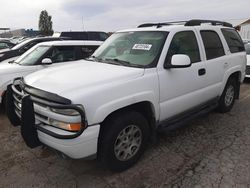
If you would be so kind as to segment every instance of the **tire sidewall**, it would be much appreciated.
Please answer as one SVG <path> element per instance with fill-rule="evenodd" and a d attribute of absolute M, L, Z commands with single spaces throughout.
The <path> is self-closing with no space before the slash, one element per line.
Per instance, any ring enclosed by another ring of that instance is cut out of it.
<path fill-rule="evenodd" d="M 107 144 L 105 153 L 106 155 L 104 161 L 105 159 L 106 166 L 110 169 L 114 171 L 121 171 L 126 169 L 136 163 L 144 151 L 146 147 L 149 136 L 149 127 L 147 122 L 144 117 L 140 114 L 136 112 L 131 113 L 131 112 L 119 117 L 121 118 L 118 117 L 113 121 L 108 122 L 111 123 L 107 128 L 110 127 L 109 131 L 106 131 L 107 135 L 103 135 L 106 137 L 105 141 L 106 142 L 101 144 Z M 126 161 L 122 161 L 118 160 L 115 154 L 114 148 L 116 140 L 120 132 L 129 125 L 134 125 L 138 127 L 141 131 L 142 135 L 142 139 L 140 147 L 136 154 L 132 157 Z"/>
<path fill-rule="evenodd" d="M 229 112 L 232 108 L 234 104 L 236 95 L 236 84 L 237 84 L 235 80 L 236 79 L 229 79 L 226 85 L 222 95 L 219 102 L 219 108 L 221 112 Z M 226 105 L 225 101 L 226 95 L 226 93 L 229 87 L 231 87 L 232 86 L 234 90 L 234 96 L 232 101 L 230 105 Z"/>

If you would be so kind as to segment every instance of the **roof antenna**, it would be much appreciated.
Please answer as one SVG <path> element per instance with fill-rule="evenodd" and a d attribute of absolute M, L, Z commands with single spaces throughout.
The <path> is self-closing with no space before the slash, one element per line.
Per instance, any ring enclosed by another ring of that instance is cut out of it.
<path fill-rule="evenodd" d="M 82 29 L 84 32 L 84 20 L 82 15 Z"/>

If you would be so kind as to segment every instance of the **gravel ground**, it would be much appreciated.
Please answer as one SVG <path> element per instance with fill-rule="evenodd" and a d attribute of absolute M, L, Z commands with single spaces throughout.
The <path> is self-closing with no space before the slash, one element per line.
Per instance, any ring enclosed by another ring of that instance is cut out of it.
<path fill-rule="evenodd" d="M 4 115 L 0 115 L 0 187 L 82 187 L 86 188 L 91 187 L 131 187 L 135 188 L 158 187 L 172 187 L 176 188 L 181 187 L 189 188 L 216 187 L 234 187 L 238 188 L 245 187 L 250 187 L 250 97 L 250 82 L 248 81 L 242 85 L 240 99 L 236 103 L 232 111 L 226 114 L 221 114 L 213 112 L 190 122 L 184 127 L 177 130 L 159 135 L 157 143 L 150 145 L 142 158 L 133 168 L 121 173 L 115 173 L 102 169 L 96 161 L 91 161 L 64 159 L 60 158 L 53 152 L 45 148 L 28 149 L 21 138 L 19 128 L 12 127 Z"/>

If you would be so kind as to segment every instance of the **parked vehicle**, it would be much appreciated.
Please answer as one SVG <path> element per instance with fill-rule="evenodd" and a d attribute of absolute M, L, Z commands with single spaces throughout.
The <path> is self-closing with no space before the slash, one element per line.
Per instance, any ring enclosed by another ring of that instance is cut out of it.
<path fill-rule="evenodd" d="M 240 85 L 245 76 L 246 60 L 246 53 L 242 40 L 232 25 L 224 22 L 204 20 L 191 20 L 186 22 L 170 23 L 144 24 L 135 29 L 119 31 L 114 34 L 100 46 L 90 59 L 76 63 L 40 71 L 27 76 L 23 79 L 18 79 L 7 89 L 7 113 L 12 125 L 21 125 L 21 131 L 23 139 L 28 146 L 33 148 L 42 144 L 46 145 L 72 158 L 83 158 L 96 155 L 99 161 L 110 169 L 116 171 L 121 171 L 127 169 L 137 162 L 145 149 L 150 137 L 154 136 L 156 131 L 169 130 L 177 127 L 185 121 L 216 108 L 223 113 L 230 111 L 234 105 L 235 99 L 239 99 Z"/>
<path fill-rule="evenodd" d="M 108 34 L 104 32 L 96 31 L 82 31 L 84 32 L 78 31 L 73 31 L 67 32 L 63 31 L 65 32 L 58 32 L 54 33 L 53 37 L 54 36 L 59 37 L 67 37 L 73 40 L 89 40 L 100 41 L 104 41 L 108 38 Z"/>
<path fill-rule="evenodd" d="M 246 73 L 246 77 L 249 78 L 250 78 L 250 43 L 246 43 L 248 44 L 245 44 L 245 47 L 247 55 L 247 60 Z"/>
<path fill-rule="evenodd" d="M 103 43 L 99 41 L 52 41 L 50 42 L 46 42 L 40 43 L 35 46 L 29 50 L 17 59 L 9 62 L 1 63 L 0 66 L 0 104 L 4 102 L 5 94 L 6 89 L 9 84 L 13 82 L 14 79 L 18 77 L 22 77 L 36 71 L 46 68 L 50 67 L 54 67 L 78 60 L 86 58 L 93 54 L 96 49 Z"/>
<path fill-rule="evenodd" d="M 25 40 L 22 42 L 14 46 L 13 48 L 5 50 L 1 50 L 0 53 L 0 63 L 4 60 L 11 58 L 20 56 L 21 55 L 32 47 L 39 43 L 49 41 L 54 41 L 63 40 L 63 38 L 55 37 L 41 37 L 39 38 L 34 38 Z"/>
<path fill-rule="evenodd" d="M 15 47 L 15 44 L 10 42 L 9 40 L 4 39 L 0 39 L 0 50 L 5 49 L 9 49 L 13 47 L 14 45 Z"/>

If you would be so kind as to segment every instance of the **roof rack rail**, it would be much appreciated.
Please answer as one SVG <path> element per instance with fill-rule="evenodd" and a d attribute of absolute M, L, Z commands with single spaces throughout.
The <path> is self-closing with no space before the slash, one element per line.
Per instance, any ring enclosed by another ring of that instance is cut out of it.
<path fill-rule="evenodd" d="M 192 19 L 194 20 L 190 20 L 185 23 L 185 26 L 197 26 L 202 24 L 203 23 L 212 23 L 210 24 L 215 26 L 217 25 L 221 25 L 227 27 L 232 27 L 234 26 L 230 23 L 225 22 L 221 21 L 213 20 L 206 20 Z"/>
<path fill-rule="evenodd" d="M 171 24 L 161 23 L 144 23 L 146 24 L 142 24 L 137 27 L 138 28 L 145 27 L 149 27 L 156 26 L 158 28 L 165 25 L 169 25 Z"/>
<path fill-rule="evenodd" d="M 155 26 L 158 28 L 159 28 L 163 26 L 167 26 L 177 24 L 183 24 L 185 26 L 196 26 L 200 25 L 204 23 L 210 23 L 210 24 L 215 26 L 220 25 L 227 27 L 233 27 L 233 25 L 229 23 L 221 21 L 211 20 L 206 20 L 192 19 L 194 20 L 184 21 L 167 22 L 157 23 L 147 23 L 139 25 L 138 28 L 146 27 L 150 27 Z"/>
<path fill-rule="evenodd" d="M 147 23 L 139 25 L 138 28 L 144 27 L 148 27 L 157 26 L 155 27 L 159 28 L 163 26 L 166 26 L 176 24 L 181 24 L 182 23 L 183 24 L 187 22 L 185 21 L 172 21 L 174 22 L 169 22 L 155 23 Z"/>

